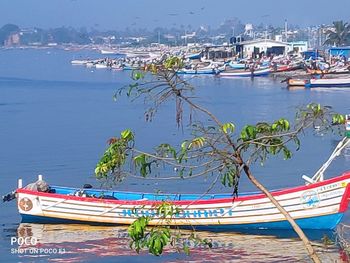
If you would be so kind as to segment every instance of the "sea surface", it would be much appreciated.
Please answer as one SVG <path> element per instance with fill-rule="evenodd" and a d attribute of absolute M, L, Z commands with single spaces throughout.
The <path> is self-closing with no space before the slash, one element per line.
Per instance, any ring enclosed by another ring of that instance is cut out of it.
<path fill-rule="evenodd" d="M 150 150 L 161 142 L 176 143 L 186 137 L 186 127 L 190 114 L 185 111 L 183 128 L 178 128 L 175 121 L 175 103 L 170 102 L 162 106 L 152 122 L 145 122 L 144 113 L 145 107 L 143 99 L 132 102 L 125 98 L 114 101 L 113 96 L 117 89 L 131 83 L 130 72 L 88 68 L 69 64 L 72 59 L 101 57 L 96 51 L 69 51 L 50 49 L 39 50 L 27 49 L 0 50 L 0 194 L 5 194 L 16 188 L 18 178 L 22 178 L 25 184 L 35 181 L 40 173 L 50 184 L 79 187 L 88 182 L 97 187 L 101 184 L 94 179 L 94 168 L 106 147 L 106 141 L 128 127 L 135 131 L 138 148 Z M 211 238 L 215 244 L 211 250 L 200 247 L 193 247 L 189 256 L 168 249 L 161 257 L 154 257 L 145 252 L 138 254 L 130 250 L 126 227 L 112 227 L 71 225 L 22 224 L 16 208 L 16 202 L 0 203 L 0 262 L 194 262 L 309 262 L 304 248 L 294 233 L 285 231 L 240 233 L 234 232 L 219 233 L 201 232 L 202 237 Z M 233 121 L 238 128 L 261 121 L 272 121 L 282 117 L 294 119 L 296 108 L 314 102 L 332 106 L 334 110 L 343 113 L 350 113 L 350 89 L 315 89 L 289 90 L 281 80 L 268 77 L 249 79 L 223 79 L 212 76 L 187 78 L 196 88 L 196 102 L 210 109 L 224 122 Z M 303 184 L 302 175 L 312 176 L 328 157 L 340 139 L 338 135 L 313 134 L 309 132 L 302 136 L 302 148 L 294 154 L 292 160 L 284 161 L 282 157 L 270 158 L 264 166 L 254 165 L 253 172 L 268 188 L 275 189 Z M 127 179 L 115 188 L 125 190 L 200 193 L 206 190 L 213 180 L 211 176 L 188 181 L 162 182 L 132 178 Z M 314 231 L 306 234 L 318 245 L 318 249 L 324 262 L 346 262 L 342 253 L 336 246 L 323 247 L 321 238 L 326 234 L 331 238 L 333 233 Z M 346 149 L 333 163 L 326 173 L 327 178 L 340 174 L 350 168 L 350 149 Z M 11 245 L 11 240 L 20 237 L 34 237 L 38 239 L 42 253 L 20 253 L 17 249 L 22 247 L 15 243 Z M 257 190 L 243 177 L 240 183 L 240 192 Z M 218 184 L 213 191 L 230 192 Z M 350 213 L 343 218 L 344 223 L 350 224 Z"/>

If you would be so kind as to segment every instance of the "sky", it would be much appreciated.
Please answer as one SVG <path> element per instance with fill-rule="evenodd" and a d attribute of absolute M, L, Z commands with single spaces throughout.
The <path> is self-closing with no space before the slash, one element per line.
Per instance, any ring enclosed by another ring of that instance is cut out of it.
<path fill-rule="evenodd" d="M 202 25 L 219 26 L 224 20 L 236 17 L 244 23 L 283 25 L 286 18 L 289 24 L 304 26 L 322 24 L 331 24 L 332 21 L 339 20 L 349 21 L 350 0 L 220 0 L 0 0 L 0 26 L 10 22 L 23 27 L 39 27 L 44 29 L 63 26 L 94 28 L 101 30 L 112 29 L 139 28 L 154 28 L 158 26 L 177 27 L 191 25 L 196 28 Z"/>

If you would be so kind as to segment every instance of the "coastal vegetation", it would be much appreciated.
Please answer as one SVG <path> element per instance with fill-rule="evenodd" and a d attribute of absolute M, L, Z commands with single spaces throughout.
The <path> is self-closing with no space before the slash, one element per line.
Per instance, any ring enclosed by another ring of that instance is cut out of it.
<path fill-rule="evenodd" d="M 148 105 L 145 111 L 145 119 L 150 122 L 162 105 L 171 102 L 175 102 L 175 121 L 178 127 L 186 127 L 185 133 L 189 137 L 175 145 L 164 143 L 158 144 L 153 152 L 144 151 L 137 148 L 137 139 L 134 132 L 128 129 L 121 132 L 120 136 L 111 138 L 108 142 L 109 146 L 96 166 L 95 173 L 97 178 L 117 182 L 122 180 L 126 177 L 138 174 L 146 179 L 167 180 L 186 180 L 198 177 L 211 176 L 213 181 L 204 194 L 209 193 L 218 182 L 232 190 L 233 202 L 235 197 L 239 195 L 239 181 L 244 174 L 259 190 L 265 194 L 290 223 L 303 242 L 310 257 L 315 262 L 321 262 L 308 239 L 288 213 L 253 174 L 252 166 L 255 162 L 263 165 L 269 158 L 280 155 L 286 160 L 292 158 L 293 152 L 301 148 L 300 135 L 315 127 L 319 130 L 328 131 L 336 129 L 338 124 L 344 124 L 344 116 L 334 113 L 330 107 L 311 103 L 297 110 L 296 118 L 293 122 L 283 118 L 272 121 L 263 120 L 254 124 L 248 124 L 240 128 L 231 120 L 223 122 L 207 108 L 199 104 L 195 96 L 196 88 L 175 73 L 183 67 L 183 61 L 176 57 L 170 57 L 158 63 L 150 64 L 141 71 L 132 72 L 133 83 L 125 87 L 118 89 L 115 95 L 116 101 L 121 96 L 125 95 L 131 99 L 144 99 Z M 179 229 L 172 229 L 162 226 L 147 226 L 152 217 L 148 216 L 141 216 L 129 228 L 129 235 L 132 240 L 130 246 L 138 252 L 146 248 L 154 255 L 162 254 L 163 248 L 169 245 L 188 253 L 190 249 L 184 240 L 193 240 L 210 248 L 211 240 L 201 240 L 194 231 L 191 235 L 184 237 Z M 169 220 L 178 213 L 178 208 L 165 201 L 156 208 L 158 219 Z M 154 176 L 154 171 L 163 168 L 165 172 L 171 168 L 177 172 L 177 176 Z M 182 125 L 187 118 L 189 122 L 187 126 Z"/>
<path fill-rule="evenodd" d="M 326 45 L 341 46 L 349 45 L 350 43 L 350 25 L 347 23 L 341 20 L 342 21 L 334 21 L 333 24 L 332 29 L 328 29 L 326 32 L 327 38 L 324 44 Z"/>

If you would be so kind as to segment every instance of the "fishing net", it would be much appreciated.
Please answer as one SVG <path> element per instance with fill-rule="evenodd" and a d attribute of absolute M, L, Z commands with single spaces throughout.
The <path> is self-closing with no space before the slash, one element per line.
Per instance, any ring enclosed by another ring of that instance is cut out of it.
<path fill-rule="evenodd" d="M 337 234 L 337 240 L 339 244 L 343 250 L 347 255 L 348 256 L 350 256 L 350 225 L 342 224 L 340 224 L 337 228 L 336 232 Z"/>

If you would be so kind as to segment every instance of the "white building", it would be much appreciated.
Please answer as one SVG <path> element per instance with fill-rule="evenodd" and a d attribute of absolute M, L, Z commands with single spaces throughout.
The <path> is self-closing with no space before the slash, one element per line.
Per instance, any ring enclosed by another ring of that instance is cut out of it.
<path fill-rule="evenodd" d="M 236 48 L 236 52 L 241 54 L 240 55 L 243 57 L 249 57 L 256 56 L 261 54 L 266 55 L 270 55 L 272 54 L 277 55 L 286 54 L 288 51 L 288 47 L 289 47 L 288 43 L 273 40 L 269 39 L 261 39 L 259 40 L 246 41 L 239 43 L 238 42 L 235 46 Z"/>
<path fill-rule="evenodd" d="M 244 35 L 246 35 L 250 37 L 253 37 L 253 25 L 251 24 L 246 24 L 245 26 L 245 30 Z"/>
<path fill-rule="evenodd" d="M 288 49 L 288 53 L 290 52 L 299 53 L 304 52 L 308 50 L 308 42 L 306 41 L 297 41 L 293 42 L 289 42 L 288 45 L 289 45 Z"/>

